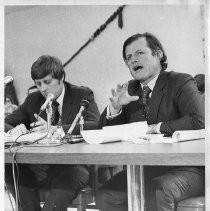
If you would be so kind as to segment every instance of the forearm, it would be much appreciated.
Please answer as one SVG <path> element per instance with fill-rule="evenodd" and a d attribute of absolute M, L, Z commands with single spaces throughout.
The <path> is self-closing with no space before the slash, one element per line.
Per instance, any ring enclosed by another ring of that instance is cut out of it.
<path fill-rule="evenodd" d="M 108 126 L 122 124 L 128 123 L 125 120 L 123 108 L 122 111 L 118 114 L 120 115 L 116 115 L 114 118 L 110 118 L 110 115 L 108 118 L 107 113 L 107 108 L 106 108 L 101 115 L 99 120 L 99 124 L 98 128 L 102 128 L 104 126 Z"/>
<path fill-rule="evenodd" d="M 200 118 L 198 116 L 194 117 L 195 116 L 186 115 L 188 116 L 185 116 L 176 120 L 169 121 L 165 122 L 162 123 L 160 127 L 160 132 L 166 134 L 171 134 L 178 130 L 193 130 L 204 129 L 205 127 L 204 117 L 203 119 L 201 115 Z"/>

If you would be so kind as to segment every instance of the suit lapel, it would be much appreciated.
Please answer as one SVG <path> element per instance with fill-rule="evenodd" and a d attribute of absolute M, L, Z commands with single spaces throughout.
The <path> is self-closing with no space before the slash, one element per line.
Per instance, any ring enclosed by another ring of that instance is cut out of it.
<path fill-rule="evenodd" d="M 161 101 L 164 94 L 164 87 L 166 83 L 167 74 L 164 70 L 159 76 L 157 80 L 154 88 L 152 94 L 150 101 L 149 110 L 149 122 L 154 123 L 158 122 L 157 121 L 158 113 Z"/>
<path fill-rule="evenodd" d="M 63 101 L 62 114 L 62 124 L 66 124 L 67 121 L 69 117 L 72 110 L 72 105 L 73 101 L 71 92 L 71 88 L 69 85 L 68 87 L 66 83 L 65 85 L 65 93 Z"/>

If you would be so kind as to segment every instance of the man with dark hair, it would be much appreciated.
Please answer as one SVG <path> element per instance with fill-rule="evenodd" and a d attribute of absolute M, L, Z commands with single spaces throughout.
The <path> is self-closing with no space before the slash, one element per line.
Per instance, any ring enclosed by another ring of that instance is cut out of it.
<path fill-rule="evenodd" d="M 147 121 L 148 125 L 148 129 L 147 133 L 161 133 L 168 136 L 172 135 L 176 130 L 195 130 L 204 128 L 204 102 L 197 88 L 193 77 L 187 74 L 174 72 L 166 72 L 167 66 L 167 57 L 161 44 L 155 36 L 149 33 L 137 34 L 130 37 L 124 42 L 123 49 L 123 56 L 125 63 L 134 79 L 122 85 L 118 84 L 116 90 L 111 90 L 110 104 L 101 115 L 99 122 L 100 127 L 142 121 Z M 183 166 L 179 167 L 165 166 L 153 167 L 145 166 L 146 207 L 147 211 L 176 211 L 176 203 L 186 198 L 201 194 L 204 190 L 205 185 L 204 170 L 200 167 L 185 167 Z M 122 171 L 116 175 L 103 185 L 99 189 L 96 195 L 96 203 L 101 211 L 127 211 L 127 187 L 126 183 L 127 179 L 126 171 Z"/>
<path fill-rule="evenodd" d="M 40 113 L 40 108 L 44 103 L 47 96 L 51 93 L 54 97 L 52 104 L 56 104 L 59 115 L 56 122 L 52 120 L 52 128 L 57 128 L 58 122 L 65 132 L 67 132 L 76 116 L 80 108 L 80 103 L 83 98 L 87 98 L 90 101 L 89 106 L 83 113 L 84 119 L 84 129 L 96 129 L 98 125 L 99 113 L 97 106 L 94 100 L 93 92 L 88 87 L 79 87 L 71 84 L 65 81 L 65 73 L 61 61 L 55 57 L 44 55 L 34 62 L 31 69 L 31 76 L 35 83 L 38 89 L 38 91 L 29 94 L 23 104 L 12 114 L 5 118 L 5 124 L 14 127 L 10 132 L 10 134 L 26 134 L 31 128 L 32 132 L 47 132 L 47 116 L 46 112 L 41 112 L 40 116 L 36 115 Z M 49 189 L 50 193 L 44 204 L 43 211 L 66 211 L 68 205 L 76 196 L 79 190 L 85 186 L 89 180 L 89 170 L 87 166 L 81 165 L 51 165 L 26 164 L 22 165 L 19 165 L 19 193 L 22 211 L 40 211 L 40 201 L 38 191 L 43 188 Z M 5 168 L 5 179 L 10 191 L 14 195 L 15 194 L 14 190 L 11 165 Z M 80 134 L 79 124 L 75 128 L 71 134 Z M 36 126 L 33 125 L 36 120 Z"/>
<path fill-rule="evenodd" d="M 196 81 L 199 92 L 203 95 L 204 95 L 205 91 L 205 75 L 203 74 L 198 74 L 194 76 L 195 81 Z"/>

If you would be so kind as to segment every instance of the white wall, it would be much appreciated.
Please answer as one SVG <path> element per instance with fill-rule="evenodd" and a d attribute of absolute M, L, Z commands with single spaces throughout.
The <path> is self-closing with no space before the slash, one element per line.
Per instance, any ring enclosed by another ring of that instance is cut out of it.
<path fill-rule="evenodd" d="M 74 84 L 88 86 L 94 91 L 96 100 L 100 111 L 107 105 L 111 87 L 115 87 L 117 83 L 121 83 L 131 78 L 130 74 L 123 61 L 122 56 L 122 46 L 125 39 L 129 36 L 138 32 L 142 33 L 147 31 L 156 35 L 162 43 L 168 56 L 169 66 L 169 70 L 174 70 L 180 72 L 185 72 L 194 75 L 198 73 L 204 73 L 203 46 L 202 40 L 203 34 L 200 6 L 198 4 L 190 5 L 153 5 L 131 5 L 124 8 L 123 15 L 123 21 L 124 25 L 123 29 L 118 29 L 117 19 L 107 26 L 106 30 L 102 32 L 100 36 L 80 53 L 65 69 L 66 70 L 67 80 Z M 64 64 L 89 38 L 98 27 L 105 22 L 110 15 L 117 9 L 119 5 L 108 5 L 104 6 L 96 5 L 83 6 L 70 5 L 66 6 L 37 6 L 15 12 L 9 13 L 5 15 L 5 74 L 13 76 L 15 80 L 14 85 L 15 85 L 20 103 L 26 98 L 27 88 L 34 84 L 30 77 L 30 69 L 33 62 L 40 56 L 44 54 L 54 55 L 60 58 Z"/>

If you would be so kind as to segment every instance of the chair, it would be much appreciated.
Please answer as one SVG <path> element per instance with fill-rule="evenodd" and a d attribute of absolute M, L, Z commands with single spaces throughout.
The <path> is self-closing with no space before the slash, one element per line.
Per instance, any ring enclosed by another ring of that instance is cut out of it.
<path fill-rule="evenodd" d="M 177 211 L 205 211 L 205 196 L 201 196 L 197 197 L 189 198 L 179 202 L 177 206 Z"/>

